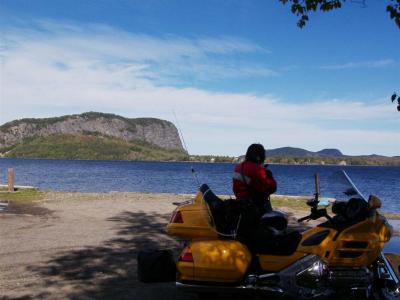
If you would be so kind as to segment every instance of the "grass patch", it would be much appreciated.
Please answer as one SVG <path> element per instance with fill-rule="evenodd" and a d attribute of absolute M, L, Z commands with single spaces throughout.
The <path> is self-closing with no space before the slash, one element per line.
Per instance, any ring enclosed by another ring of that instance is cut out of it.
<path fill-rule="evenodd" d="M 45 193 L 37 189 L 27 188 L 20 188 L 17 190 L 13 192 L 9 192 L 6 188 L 0 188 L 0 201 L 11 201 L 28 202 L 37 201 L 43 199 Z"/>
<path fill-rule="evenodd" d="M 280 208 L 284 210 L 285 208 L 289 208 L 304 211 L 310 211 L 310 207 L 306 204 L 306 201 L 310 198 L 306 197 L 296 196 L 291 197 L 276 195 L 272 195 L 271 198 L 271 203 L 273 208 Z M 384 212 L 386 213 L 380 213 L 383 214 L 387 219 L 396 220 L 400 220 L 400 214 L 396 213 Z M 332 210 L 331 212 L 332 205 L 330 205 L 327 209 L 328 214 L 333 215 Z"/>
<path fill-rule="evenodd" d="M 277 208 L 289 208 L 293 209 L 306 211 L 310 210 L 310 208 L 306 203 L 306 201 L 310 198 L 306 197 L 294 197 L 280 196 L 272 195 L 271 197 L 271 201 L 272 207 Z"/>
<path fill-rule="evenodd" d="M 385 218 L 393 220 L 400 220 L 400 214 L 392 213 L 384 213 L 382 214 L 386 217 Z"/>

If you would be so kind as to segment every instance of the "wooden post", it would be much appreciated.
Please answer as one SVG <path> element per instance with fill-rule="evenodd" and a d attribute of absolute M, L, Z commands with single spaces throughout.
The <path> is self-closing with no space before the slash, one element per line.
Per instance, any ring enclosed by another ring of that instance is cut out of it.
<path fill-rule="evenodd" d="M 8 181 L 8 190 L 9 192 L 13 192 L 15 191 L 14 186 L 14 172 L 13 168 L 8 168 L 8 175 L 7 173 Z"/>

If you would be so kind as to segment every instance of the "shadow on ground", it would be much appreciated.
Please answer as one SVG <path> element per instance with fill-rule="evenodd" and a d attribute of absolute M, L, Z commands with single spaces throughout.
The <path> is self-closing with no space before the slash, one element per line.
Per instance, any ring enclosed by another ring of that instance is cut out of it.
<path fill-rule="evenodd" d="M 29 270 L 38 276 L 38 282 L 27 288 L 35 292 L 34 294 L 12 299 L 28 300 L 33 299 L 138 299 L 144 300 L 149 299 L 198 299 L 194 295 L 182 293 L 176 290 L 174 283 L 161 283 L 145 284 L 137 281 L 137 254 L 139 250 L 160 249 L 170 249 L 177 255 L 182 247 L 181 242 L 167 235 L 165 230 L 170 214 L 163 214 L 139 212 L 124 212 L 108 220 L 114 222 L 117 229 L 117 234 L 115 238 L 105 241 L 103 245 L 98 247 L 91 247 L 66 253 L 51 260 L 45 265 L 29 267 Z M 299 225 L 290 213 L 288 223 L 303 230 L 311 226 Z M 0 298 L 4 300 L 8 298 Z"/>
<path fill-rule="evenodd" d="M 6 206 L 2 213 L 13 214 L 25 214 L 37 216 L 43 216 L 47 215 L 52 214 L 52 211 L 37 204 L 37 203 L 32 202 L 28 202 L 8 201 Z"/>
<path fill-rule="evenodd" d="M 176 253 L 180 243 L 165 233 L 165 227 L 169 218 L 169 214 L 165 215 L 153 213 L 137 212 L 124 212 L 108 220 L 116 223 L 118 231 L 116 237 L 107 241 L 100 247 L 90 247 L 80 250 L 69 252 L 50 261 L 44 266 L 30 267 L 30 271 L 38 275 L 44 280 L 43 288 L 39 295 L 22 297 L 19 299 L 48 298 L 85 299 L 190 299 L 187 295 L 178 293 L 173 283 L 144 284 L 137 281 L 137 263 L 136 258 L 139 250 L 160 249 L 170 249 Z M 33 290 L 38 287 L 32 286 Z"/>

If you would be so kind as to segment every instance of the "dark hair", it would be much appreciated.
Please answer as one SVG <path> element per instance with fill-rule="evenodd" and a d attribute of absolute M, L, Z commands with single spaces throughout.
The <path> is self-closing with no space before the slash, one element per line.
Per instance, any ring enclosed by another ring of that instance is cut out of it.
<path fill-rule="evenodd" d="M 248 148 L 245 156 L 245 160 L 247 161 L 251 161 L 259 164 L 264 162 L 265 158 L 265 150 L 262 144 L 251 144 Z"/>

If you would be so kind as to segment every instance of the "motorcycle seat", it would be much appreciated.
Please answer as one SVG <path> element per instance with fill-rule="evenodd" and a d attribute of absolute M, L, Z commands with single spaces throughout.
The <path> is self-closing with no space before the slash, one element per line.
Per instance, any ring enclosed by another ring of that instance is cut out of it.
<path fill-rule="evenodd" d="M 217 196 L 215 194 L 209 187 L 207 184 L 202 184 L 200 187 L 200 191 L 203 195 L 203 197 L 204 201 L 208 204 L 212 212 L 215 210 L 219 210 L 223 208 L 223 203 L 224 201 L 222 200 Z"/>
<path fill-rule="evenodd" d="M 299 232 L 295 231 L 286 234 L 280 235 L 273 235 L 269 232 L 259 232 L 258 236 L 255 249 L 258 254 L 267 254 L 272 255 L 287 256 L 293 254 L 296 250 L 302 238 L 302 236 Z"/>
<path fill-rule="evenodd" d="M 207 204 L 210 210 L 212 217 L 214 225 L 218 233 L 224 234 L 219 236 L 224 239 L 228 239 L 230 238 L 224 235 L 231 233 L 232 228 L 231 222 L 228 222 L 227 219 L 230 214 L 227 213 L 227 209 L 230 203 L 229 200 L 224 201 L 217 196 L 215 194 L 209 187 L 207 184 L 202 184 L 199 190 L 203 195 L 204 200 Z"/>
<path fill-rule="evenodd" d="M 286 216 L 286 214 L 280 211 L 276 210 L 272 210 L 272 211 L 267 212 L 263 215 L 262 216 L 260 220 L 260 225 L 263 227 L 271 227 L 276 229 L 277 230 L 285 230 L 287 227 L 288 222 Z"/>

